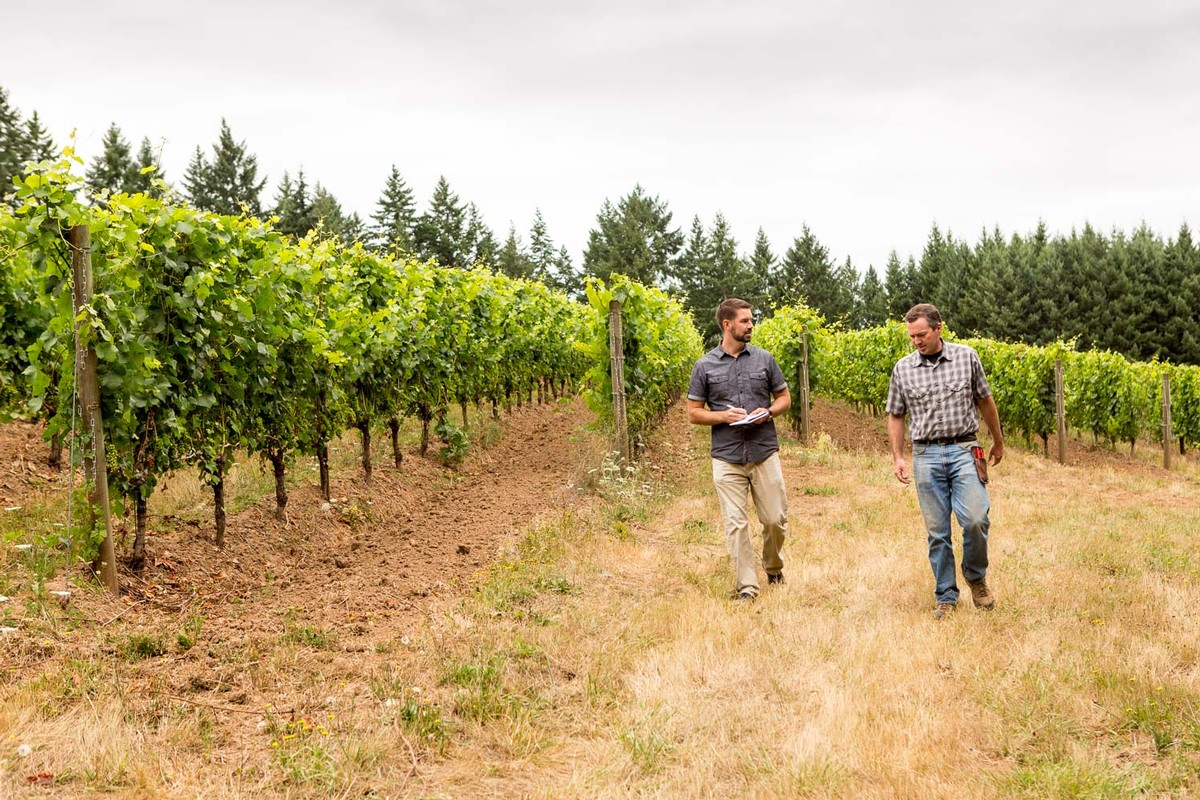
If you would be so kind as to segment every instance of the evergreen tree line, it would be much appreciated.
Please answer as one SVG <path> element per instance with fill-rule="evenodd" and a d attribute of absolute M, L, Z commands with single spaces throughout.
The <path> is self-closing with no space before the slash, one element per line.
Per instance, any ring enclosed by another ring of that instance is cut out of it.
<path fill-rule="evenodd" d="M 383 252 L 404 251 L 451 266 L 484 265 L 511 277 L 537 279 L 578 297 L 588 275 L 608 280 L 616 273 L 677 293 L 708 343 L 718 338 L 713 309 L 727 296 L 743 297 L 763 313 L 801 300 L 832 322 L 859 329 L 898 318 L 916 302 L 934 302 L 959 334 L 1036 344 L 1075 339 L 1083 349 L 1110 349 L 1139 360 L 1155 358 L 1200 365 L 1200 255 L 1187 226 L 1166 241 L 1144 225 L 1129 235 L 1118 230 L 1105 235 L 1088 226 L 1067 236 L 1049 236 L 1043 223 L 1027 236 L 984 231 L 973 245 L 933 226 L 920 260 L 891 253 L 881 276 L 873 264 L 862 274 L 848 257 L 838 262 L 807 226 L 778 256 L 761 227 L 749 251 L 744 252 L 719 211 L 708 225 L 696 216 L 686 234 L 675 226 L 668 204 L 639 186 L 616 202 L 604 200 L 577 270 L 566 247 L 556 245 L 538 208 L 526 240 L 513 223 L 500 244 L 475 204 L 461 199 L 441 176 L 423 213 L 399 169 L 393 164 L 369 220 L 348 212 L 321 183 L 310 183 L 302 168 L 284 174 L 271 201 L 262 200 L 267 178 L 259 176 L 257 159 L 223 121 L 210 155 L 197 147 L 178 190 L 196 207 L 226 214 L 275 215 L 282 232 L 302 236 L 314 229 Z M 158 193 L 165 184 L 149 139 L 143 139 L 136 157 L 117 124 L 111 125 L 85 177 L 92 194 L 110 191 Z M 0 184 L 7 189 L 24 160 L 49 158 L 55 146 L 35 113 L 23 120 L 0 86 Z"/>

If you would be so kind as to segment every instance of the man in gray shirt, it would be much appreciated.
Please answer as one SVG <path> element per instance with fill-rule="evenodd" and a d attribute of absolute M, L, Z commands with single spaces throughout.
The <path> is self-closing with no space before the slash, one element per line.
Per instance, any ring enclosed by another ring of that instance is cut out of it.
<path fill-rule="evenodd" d="M 997 408 L 977 353 L 968 346 L 943 342 L 941 313 L 931 304 L 917 304 L 904 317 L 915 351 L 900 359 L 893 368 L 886 407 L 894 473 L 904 485 L 916 480 L 918 499 L 927 530 L 930 562 L 935 579 L 935 618 L 940 619 L 955 608 L 958 598 L 950 518 L 952 510 L 963 531 L 962 575 L 971 589 L 974 605 L 981 610 L 993 609 L 996 600 L 986 581 L 990 499 L 985 485 L 986 463 L 976 440 L 981 413 L 992 437 L 991 464 L 998 464 L 1004 456 L 1004 448 Z M 907 413 L 913 447 L 912 476 L 903 455 L 904 420 Z"/>
<path fill-rule="evenodd" d="M 730 297 L 717 308 L 717 320 L 723 335 L 721 344 L 702 357 L 693 368 L 687 399 L 689 422 L 712 427 L 712 453 L 713 477 L 721 508 L 728 549 L 733 563 L 736 583 L 735 596 L 740 601 L 753 601 L 759 593 L 755 554 L 749 531 L 748 500 L 751 494 L 763 532 L 762 562 L 770 584 L 783 583 L 783 564 L 780 554 L 787 528 L 786 490 L 778 454 L 779 446 L 773 418 L 790 409 L 790 397 L 785 379 L 772 354 L 749 344 L 754 326 L 750 303 Z"/>

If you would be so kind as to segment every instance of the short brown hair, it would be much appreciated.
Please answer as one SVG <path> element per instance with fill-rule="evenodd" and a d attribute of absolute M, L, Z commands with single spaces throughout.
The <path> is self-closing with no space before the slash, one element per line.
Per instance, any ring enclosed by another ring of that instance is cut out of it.
<path fill-rule="evenodd" d="M 740 310 L 752 308 L 751 304 L 746 301 L 736 298 L 731 297 L 724 300 L 718 307 L 716 311 L 716 319 L 719 327 L 721 327 L 724 320 L 734 319 Z"/>
<path fill-rule="evenodd" d="M 924 318 L 931 327 L 936 327 L 942 323 L 942 319 L 939 311 L 934 305 L 926 303 L 922 303 L 914 306 L 907 312 L 904 318 L 906 323 L 911 323 L 915 322 L 919 319 Z"/>

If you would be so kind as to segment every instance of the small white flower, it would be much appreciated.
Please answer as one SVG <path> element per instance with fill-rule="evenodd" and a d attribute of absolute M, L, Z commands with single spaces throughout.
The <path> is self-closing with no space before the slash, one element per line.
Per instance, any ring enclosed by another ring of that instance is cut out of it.
<path fill-rule="evenodd" d="M 20 744 L 17 749 L 17 755 L 22 758 L 28 758 L 32 753 L 32 747 L 28 744 Z"/>
<path fill-rule="evenodd" d="M 403 646 L 408 646 L 410 643 L 410 638 L 407 636 L 402 636 L 400 641 Z"/>
<path fill-rule="evenodd" d="M 268 726 L 267 720 L 259 720 L 257 724 L 257 730 L 261 731 L 265 730 Z"/>
<path fill-rule="evenodd" d="M 384 707 L 391 708 L 397 705 L 398 701 L 394 698 L 387 698 L 384 702 Z"/>
<path fill-rule="evenodd" d="M 412 687 L 411 691 L 412 691 L 413 694 L 421 694 L 423 690 L 419 687 Z"/>
<path fill-rule="evenodd" d="M 329 502 L 323 502 L 321 505 L 321 511 L 330 511 L 332 506 Z"/>
<path fill-rule="evenodd" d="M 329 697 L 325 698 L 324 705 L 328 706 L 332 706 L 336 704 L 336 698 L 332 696 L 327 696 Z"/>

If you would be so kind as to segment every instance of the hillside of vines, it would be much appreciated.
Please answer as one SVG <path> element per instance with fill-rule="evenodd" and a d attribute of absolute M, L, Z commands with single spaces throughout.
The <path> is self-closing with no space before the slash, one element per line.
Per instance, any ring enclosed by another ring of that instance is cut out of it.
<path fill-rule="evenodd" d="M 322 494 L 329 500 L 329 444 L 348 429 L 361 435 L 361 466 L 368 481 L 372 471 L 372 432 L 387 426 L 394 462 L 402 463 L 396 435 L 403 418 L 417 419 L 422 427 L 421 455 L 433 446 L 448 464 L 461 460 L 469 443 L 467 408 L 487 404 L 493 415 L 534 398 L 584 390 L 604 421 L 609 355 L 605 316 L 536 281 L 507 278 L 480 267 L 462 269 L 377 253 L 314 232 L 298 240 L 280 233 L 270 221 L 207 212 L 144 194 L 112 194 L 91 205 L 81 202 L 70 149 L 62 160 L 38 162 L 17 182 L 16 210 L 0 213 L 0 401 L 10 414 L 42 417 L 56 451 L 75 429 L 75 338 L 96 351 L 112 493 L 133 507 L 138 525 L 131 561 L 136 568 L 144 560 L 147 502 L 162 477 L 178 469 L 195 469 L 213 490 L 217 544 L 224 542 L 224 480 L 238 452 L 262 457 L 274 467 L 278 516 L 286 515 L 285 471 L 297 454 L 316 457 Z M 625 351 L 633 430 L 643 430 L 679 394 L 699 341 L 682 309 L 661 293 L 617 277 L 611 289 L 596 281 L 591 293 L 628 297 Z M 78 225 L 88 229 L 95 295 L 77 315 L 72 307 L 70 230 Z"/>

